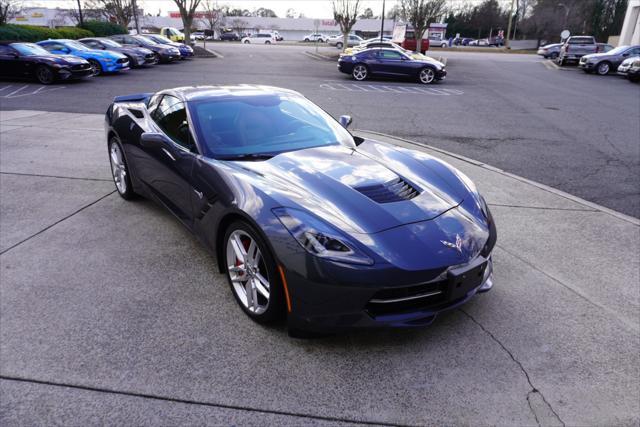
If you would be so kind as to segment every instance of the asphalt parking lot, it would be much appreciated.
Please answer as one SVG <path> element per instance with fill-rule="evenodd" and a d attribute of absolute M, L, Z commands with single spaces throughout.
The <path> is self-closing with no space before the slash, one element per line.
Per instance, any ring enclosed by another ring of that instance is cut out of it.
<path fill-rule="evenodd" d="M 3 425 L 173 424 L 296 425 L 425 425 L 446 424 L 491 425 L 637 425 L 640 408 L 638 296 L 640 223 L 636 220 L 517 177 L 479 162 L 425 149 L 461 169 L 477 182 L 492 209 L 501 233 L 495 253 L 495 289 L 442 316 L 428 328 L 360 332 L 313 340 L 289 339 L 284 326 L 261 327 L 243 315 L 211 256 L 168 214 L 148 201 L 126 202 L 114 193 L 102 131 L 102 115 L 24 111 L 0 111 L 0 298 L 0 420 Z M 421 148 L 408 142 L 362 132 L 399 145 Z"/>
<path fill-rule="evenodd" d="M 322 61 L 305 56 L 305 52 L 315 52 L 311 46 L 275 46 L 208 43 L 209 47 L 222 54 L 224 58 L 191 60 L 187 63 L 163 65 L 147 70 L 132 70 L 125 75 L 99 77 L 97 81 L 65 84 L 37 92 L 38 87 L 20 82 L 0 82 L 0 109 L 29 109 L 103 114 L 113 96 L 186 85 L 258 83 L 285 87 L 298 90 L 335 116 L 350 114 L 354 117 L 354 126 L 407 138 L 474 158 L 521 176 L 540 182 L 629 215 L 640 217 L 640 147 L 637 142 L 640 134 L 640 85 L 630 83 L 616 76 L 603 77 L 585 74 L 573 67 L 559 69 L 536 55 L 465 52 L 444 52 L 434 48 L 429 54 L 448 58 L 448 81 L 427 88 L 415 83 L 374 80 L 359 84 L 337 71 L 335 61 Z M 319 52 L 336 53 L 335 48 L 321 48 Z"/>

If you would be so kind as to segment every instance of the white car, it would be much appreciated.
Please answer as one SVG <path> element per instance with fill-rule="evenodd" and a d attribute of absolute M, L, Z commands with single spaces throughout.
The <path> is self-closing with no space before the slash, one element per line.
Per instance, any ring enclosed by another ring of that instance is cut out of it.
<path fill-rule="evenodd" d="M 275 44 L 277 41 L 276 36 L 272 34 L 260 33 L 262 34 L 255 34 L 242 38 L 241 41 L 244 44 L 256 43 L 257 44 Z"/>
<path fill-rule="evenodd" d="M 327 43 L 332 46 L 334 46 L 339 49 L 342 49 L 343 47 L 344 40 L 342 35 L 338 36 L 333 36 L 328 39 Z M 361 37 L 356 35 L 350 34 L 347 40 L 347 46 L 352 47 L 358 45 L 364 41 Z"/>
<path fill-rule="evenodd" d="M 328 37 L 322 34 L 316 33 L 312 33 L 314 34 L 309 34 L 304 37 L 304 41 L 307 42 L 315 42 L 317 41 L 323 43 L 327 41 Z"/>
<path fill-rule="evenodd" d="M 429 43 L 430 47 L 439 47 L 443 48 L 448 47 L 448 41 L 443 39 L 439 37 L 435 37 L 431 36 L 433 37 L 429 37 Z"/>

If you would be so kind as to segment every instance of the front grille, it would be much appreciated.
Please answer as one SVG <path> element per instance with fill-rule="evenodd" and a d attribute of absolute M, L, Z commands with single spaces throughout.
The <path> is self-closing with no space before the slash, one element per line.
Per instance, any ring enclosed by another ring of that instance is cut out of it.
<path fill-rule="evenodd" d="M 355 189 L 372 200 L 378 203 L 388 203 L 409 200 L 419 195 L 419 191 L 401 178 L 399 177 L 386 183 L 368 186 L 356 187 Z"/>
<path fill-rule="evenodd" d="M 81 71 L 91 69 L 90 64 L 86 63 L 88 64 L 80 64 L 72 65 L 71 68 L 72 71 Z"/>
<path fill-rule="evenodd" d="M 118 60 L 117 58 L 117 63 L 121 64 L 129 62 L 127 58 L 119 58 Z"/>
<path fill-rule="evenodd" d="M 373 317 L 377 317 L 382 315 L 399 314 L 425 309 L 436 308 L 446 302 L 447 296 L 447 280 L 443 279 L 438 281 L 405 287 L 386 289 L 377 292 L 365 307 L 366 311 Z"/>

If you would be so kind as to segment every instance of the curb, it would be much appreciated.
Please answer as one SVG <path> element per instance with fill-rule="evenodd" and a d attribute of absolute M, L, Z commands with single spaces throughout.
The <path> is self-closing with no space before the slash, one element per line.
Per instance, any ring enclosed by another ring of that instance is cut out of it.
<path fill-rule="evenodd" d="M 513 179 L 525 183 L 567 199 L 590 208 L 615 217 L 619 219 L 640 227 L 640 219 L 635 218 L 581 198 L 551 187 L 505 171 L 501 169 L 473 159 L 460 155 L 429 145 L 386 134 L 380 132 L 357 129 L 356 132 L 359 132 L 382 136 L 387 138 L 394 139 L 407 143 L 429 149 L 446 155 Z"/>
<path fill-rule="evenodd" d="M 320 60 L 328 61 L 332 61 L 337 60 L 337 58 L 333 58 L 317 53 L 306 51 L 303 54 L 313 59 Z"/>

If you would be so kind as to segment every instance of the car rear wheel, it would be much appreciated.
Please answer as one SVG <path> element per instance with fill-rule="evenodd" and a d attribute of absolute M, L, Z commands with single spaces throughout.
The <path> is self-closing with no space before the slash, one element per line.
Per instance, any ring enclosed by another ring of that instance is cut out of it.
<path fill-rule="evenodd" d="M 266 44 L 268 45 L 272 43 L 269 41 L 265 41 L 265 45 Z"/>
<path fill-rule="evenodd" d="M 97 60 L 91 59 L 89 59 L 88 62 L 90 63 L 92 71 L 92 75 L 95 76 L 97 76 L 101 74 L 102 72 L 102 68 L 100 64 Z"/>
<path fill-rule="evenodd" d="M 426 67 L 419 71 L 419 79 L 421 83 L 426 84 L 431 84 L 435 79 L 435 72 L 432 68 L 428 67 Z"/>
<path fill-rule="evenodd" d="M 304 41 L 306 42 L 310 42 L 310 39 L 309 38 L 305 38 Z"/>
<path fill-rule="evenodd" d="M 343 48 L 343 43 L 341 42 L 337 42 L 336 44 L 336 48 L 341 49 Z"/>
<path fill-rule="evenodd" d="M 244 43 L 245 44 L 250 44 L 250 41 L 249 40 L 245 40 Z"/>
<path fill-rule="evenodd" d="M 236 300 L 244 312 L 251 318 L 260 323 L 270 322 L 282 316 L 284 309 L 284 294 L 277 275 L 277 267 L 273 257 L 264 241 L 256 231 L 248 223 L 241 221 L 236 221 L 228 227 L 225 233 L 224 260 L 227 274 L 227 278 Z"/>
<path fill-rule="evenodd" d="M 53 84 L 55 77 L 53 71 L 48 67 L 44 65 L 41 65 L 37 67 L 35 75 L 39 83 L 46 85 Z"/>
<path fill-rule="evenodd" d="M 602 61 L 604 62 L 599 63 L 596 68 L 597 74 L 601 75 L 605 75 L 609 74 L 611 68 L 611 64 L 606 61 Z"/>
<path fill-rule="evenodd" d="M 366 80 L 368 76 L 368 68 L 363 64 L 356 64 L 353 69 L 352 71 L 352 75 L 355 80 L 360 81 Z"/>
<path fill-rule="evenodd" d="M 550 59 L 552 60 L 556 60 L 558 56 L 558 53 L 556 52 L 552 52 L 549 56 Z"/>
<path fill-rule="evenodd" d="M 116 137 L 112 137 L 109 142 L 109 153 L 112 176 L 117 190 L 121 197 L 127 200 L 133 199 L 136 195 L 131 184 L 130 173 L 123 152 L 122 147 L 119 141 Z"/>

